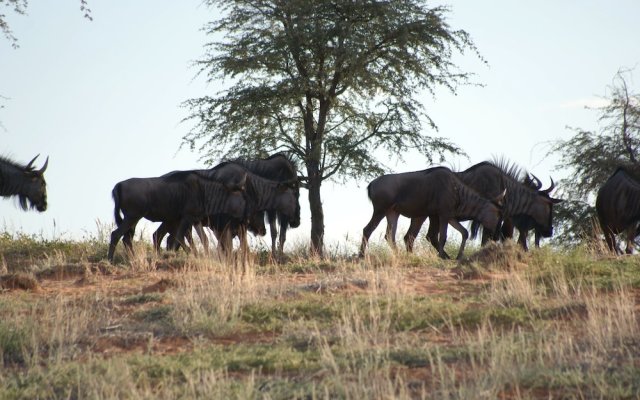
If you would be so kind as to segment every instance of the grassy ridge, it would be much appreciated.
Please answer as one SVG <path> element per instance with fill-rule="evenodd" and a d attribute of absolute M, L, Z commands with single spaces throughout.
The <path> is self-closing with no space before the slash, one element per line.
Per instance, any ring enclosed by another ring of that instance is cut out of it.
<path fill-rule="evenodd" d="M 247 273 L 212 259 L 166 253 L 157 257 L 144 242 L 136 245 L 137 255 L 130 258 L 120 255 L 116 267 L 101 260 L 107 250 L 103 240 L 46 242 L 32 237 L 0 235 L 4 289 L 0 295 L 0 398 L 443 398 L 640 398 L 640 344 L 639 325 L 640 261 L 635 257 L 613 257 L 582 249 L 565 252 L 543 249 L 524 254 L 512 245 L 492 247 L 473 252 L 463 264 L 439 260 L 428 249 L 417 255 L 393 254 L 380 245 L 363 261 L 337 256 L 325 261 L 294 255 L 284 265 L 269 264 L 265 255 L 257 255 Z M 33 283 L 24 290 L 6 284 L 17 275 Z"/>

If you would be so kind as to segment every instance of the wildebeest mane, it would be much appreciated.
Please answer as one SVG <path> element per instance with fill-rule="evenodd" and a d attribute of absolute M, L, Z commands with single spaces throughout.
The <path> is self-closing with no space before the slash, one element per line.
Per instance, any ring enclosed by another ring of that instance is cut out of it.
<path fill-rule="evenodd" d="M 506 175 L 518 182 L 522 182 L 527 175 L 520 166 L 504 157 L 498 157 L 486 162 L 496 167 L 502 171 Z"/>
<path fill-rule="evenodd" d="M 7 189 L 6 185 L 12 186 L 11 183 L 7 183 L 5 179 L 2 178 L 3 171 L 7 171 L 25 173 L 32 173 L 36 171 L 34 165 L 23 164 L 15 161 L 6 155 L 0 155 L 0 195 Z M 36 208 L 36 204 L 32 203 L 26 195 L 22 194 L 17 194 L 18 202 L 18 206 L 24 211 Z"/>
<path fill-rule="evenodd" d="M 611 176 L 613 176 L 621 172 L 625 174 L 631 179 L 639 183 L 640 183 L 640 172 L 637 168 L 633 168 L 632 166 L 623 165 L 619 165 Z"/>
<path fill-rule="evenodd" d="M 34 172 L 35 170 L 34 165 L 28 166 L 25 164 L 20 163 L 13 160 L 8 156 L 4 155 L 0 155 L 0 169 L 7 167 L 13 168 L 25 172 Z"/>

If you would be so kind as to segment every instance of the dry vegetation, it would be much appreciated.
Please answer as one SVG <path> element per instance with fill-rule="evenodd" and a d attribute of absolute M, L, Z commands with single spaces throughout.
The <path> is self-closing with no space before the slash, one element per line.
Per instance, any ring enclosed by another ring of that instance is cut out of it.
<path fill-rule="evenodd" d="M 544 249 L 524 254 L 512 245 L 472 250 L 466 262 L 441 261 L 428 249 L 416 255 L 393 255 L 383 246 L 374 247 L 367 259 L 361 261 L 339 256 L 319 261 L 292 252 L 287 263 L 275 265 L 260 251 L 246 273 L 214 260 L 175 254 L 154 255 L 145 243 L 137 243 L 138 255 L 127 260 L 121 253 L 115 267 L 103 261 L 107 243 L 100 237 L 79 242 L 51 241 L 0 233 L 0 399 L 67 398 L 271 398 L 349 398 L 522 399 L 565 398 L 640 398 L 640 335 L 638 321 L 640 294 L 640 260 L 636 257 L 613 257 L 584 248 L 566 252 Z"/>

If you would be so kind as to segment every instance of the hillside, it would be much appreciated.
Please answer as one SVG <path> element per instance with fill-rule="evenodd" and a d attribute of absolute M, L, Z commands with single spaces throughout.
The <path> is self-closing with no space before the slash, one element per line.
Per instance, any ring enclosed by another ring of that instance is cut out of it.
<path fill-rule="evenodd" d="M 428 249 L 414 255 L 392 255 L 385 246 L 375 246 L 365 261 L 339 256 L 323 261 L 292 253 L 285 264 L 271 264 L 266 255 L 259 252 L 246 272 L 210 258 L 165 253 L 157 257 L 145 243 L 137 243 L 137 256 L 127 259 L 119 252 L 114 266 L 104 261 L 106 243 L 101 237 L 84 241 L 50 241 L 5 233 L 0 235 L 0 399 L 54 398 L 306 398 L 465 398 L 469 399 L 624 398 L 640 398 L 640 258 L 614 257 L 586 248 L 562 252 L 547 248 L 523 254 L 511 244 L 473 250 L 465 262 L 441 261 Z"/>

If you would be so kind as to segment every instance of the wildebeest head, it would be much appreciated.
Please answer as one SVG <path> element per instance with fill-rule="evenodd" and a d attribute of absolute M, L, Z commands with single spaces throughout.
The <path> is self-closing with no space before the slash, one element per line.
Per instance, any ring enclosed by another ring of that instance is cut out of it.
<path fill-rule="evenodd" d="M 481 209 L 477 219 L 483 226 L 491 236 L 496 236 L 502 223 L 504 199 L 506 195 L 506 188 L 502 193 L 489 201 Z"/>
<path fill-rule="evenodd" d="M 23 171 L 22 189 L 18 195 L 20 207 L 24 210 L 30 208 L 34 208 L 41 212 L 45 211 L 47 208 L 47 203 L 46 182 L 43 175 L 48 165 L 48 157 L 43 165 L 39 170 L 35 170 L 33 166 L 34 161 L 38 158 L 37 154 L 25 167 Z"/>
<path fill-rule="evenodd" d="M 247 171 L 242 165 L 229 161 L 225 161 L 210 169 L 204 172 L 205 176 L 210 179 L 213 179 L 225 185 L 226 188 L 231 191 L 243 191 L 246 189 L 247 179 Z"/>
<path fill-rule="evenodd" d="M 562 199 L 552 198 L 549 194 L 555 189 L 555 184 L 552 178 L 550 178 L 551 184 L 547 189 L 541 190 L 542 184 L 540 180 L 535 175 L 531 174 L 531 179 L 528 175 L 525 179 L 524 184 L 529 187 L 537 191 L 538 197 L 538 201 L 535 202 L 532 210 L 533 224 L 537 232 L 544 237 L 551 237 L 553 233 L 553 205 L 562 202 Z"/>
<path fill-rule="evenodd" d="M 297 179 L 286 182 L 278 183 L 277 190 L 278 191 L 277 198 L 275 202 L 278 213 L 287 218 L 290 227 L 295 228 L 300 225 L 300 215 L 299 192 L 299 188 Z"/>
<path fill-rule="evenodd" d="M 265 212 L 258 212 L 260 213 L 255 213 L 248 217 L 248 230 L 252 232 L 252 233 L 256 235 L 263 236 L 267 234 L 265 223 Z"/>

